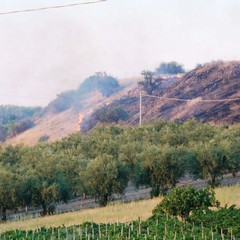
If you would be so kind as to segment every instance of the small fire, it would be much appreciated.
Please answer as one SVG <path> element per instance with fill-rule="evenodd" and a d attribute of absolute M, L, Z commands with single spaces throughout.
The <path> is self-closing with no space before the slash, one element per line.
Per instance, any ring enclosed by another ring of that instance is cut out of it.
<path fill-rule="evenodd" d="M 84 115 L 80 113 L 79 116 L 78 124 L 77 127 L 77 131 L 81 131 L 81 124 L 83 120 L 84 116 Z"/>

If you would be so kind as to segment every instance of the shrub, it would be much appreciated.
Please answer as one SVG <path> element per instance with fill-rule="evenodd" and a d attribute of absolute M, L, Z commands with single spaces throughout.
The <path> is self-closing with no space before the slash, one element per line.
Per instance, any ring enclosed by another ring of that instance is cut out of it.
<path fill-rule="evenodd" d="M 120 86 L 118 80 L 111 76 L 109 76 L 105 73 L 99 72 L 87 78 L 79 87 L 77 91 L 77 93 L 79 96 L 83 96 L 88 94 L 93 91 L 97 90 L 101 92 L 104 96 L 109 96 L 120 89 Z"/>
<path fill-rule="evenodd" d="M 8 134 L 9 136 L 13 136 L 17 134 L 19 134 L 31 128 L 35 125 L 32 119 L 25 119 L 23 120 L 22 120 L 18 122 L 13 122 L 8 125 Z"/>
<path fill-rule="evenodd" d="M 0 125 L 0 142 L 5 141 L 7 136 L 8 129 L 5 125 L 1 124 Z"/>
<path fill-rule="evenodd" d="M 50 103 L 47 108 L 51 111 L 59 113 L 64 111 L 68 109 L 73 105 L 75 97 L 75 91 L 71 90 L 63 92 L 62 93 L 58 95 L 56 99 L 55 99 L 51 102 Z"/>
<path fill-rule="evenodd" d="M 176 188 L 170 191 L 170 193 L 165 197 L 161 203 L 157 205 L 155 209 L 153 211 L 153 215 L 156 216 L 166 213 L 172 216 L 179 216 L 184 220 L 188 219 L 191 212 L 193 211 L 206 210 L 210 207 L 214 206 L 219 207 L 220 203 L 216 200 L 214 191 L 210 188 L 206 188 L 198 190 L 192 186 L 188 186 L 183 188 Z"/>
<path fill-rule="evenodd" d="M 164 63 L 166 62 L 161 63 L 159 67 L 156 70 L 157 73 L 162 74 L 172 74 L 185 73 L 185 71 L 183 67 L 184 66 L 174 61 L 170 61 L 172 62 Z"/>
<path fill-rule="evenodd" d="M 101 122 L 114 122 L 116 123 L 120 121 L 120 120 L 124 121 L 128 119 L 129 116 L 127 112 L 120 106 L 116 106 L 110 107 L 111 106 L 106 106 L 96 111 L 95 115 L 97 120 Z"/>
<path fill-rule="evenodd" d="M 43 135 L 39 138 L 38 142 L 46 142 L 49 138 L 49 136 L 45 134 Z"/>

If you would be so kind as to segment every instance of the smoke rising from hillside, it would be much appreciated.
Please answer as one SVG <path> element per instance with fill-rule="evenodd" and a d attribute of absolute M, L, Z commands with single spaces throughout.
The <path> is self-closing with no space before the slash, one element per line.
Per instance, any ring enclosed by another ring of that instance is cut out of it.
<path fill-rule="evenodd" d="M 113 76 L 122 78 L 139 76 L 141 71 L 145 69 L 154 69 L 162 61 L 168 61 L 175 60 L 184 64 L 187 69 L 193 68 L 196 63 L 210 62 L 213 58 L 226 60 L 237 59 L 240 54 L 239 43 L 240 39 L 239 20 L 240 3 L 233 0 L 214 0 L 210 2 L 206 0 L 197 0 L 190 3 L 186 0 L 181 1 L 175 0 L 168 1 L 156 0 L 129 0 L 109 1 L 96 5 L 87 5 L 81 7 L 26 14 L 19 14 L 0 17 L 0 26 L 1 30 L 0 43 L 1 56 L 0 61 L 0 77 L 1 81 L 0 96 L 0 104 L 37 105 L 46 105 L 59 93 L 66 90 L 75 88 L 87 77 L 98 71 L 105 71 Z M 0 7 L 2 11 L 49 5 L 49 0 L 44 0 L 38 3 L 16 0 L 14 2 L 2 1 Z M 59 1 L 53 0 L 51 4 L 64 4 L 69 1 L 63 0 Z"/>

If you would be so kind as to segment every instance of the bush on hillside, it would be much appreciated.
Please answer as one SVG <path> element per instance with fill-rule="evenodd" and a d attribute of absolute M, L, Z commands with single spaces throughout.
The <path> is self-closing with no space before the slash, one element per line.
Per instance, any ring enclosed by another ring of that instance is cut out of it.
<path fill-rule="evenodd" d="M 5 106 L 0 106 L 0 123 L 4 125 L 8 124 L 11 122 L 18 121 L 23 119 L 32 117 L 36 114 L 41 112 L 43 108 L 39 107 L 23 107 L 8 105 L 3 105 Z"/>
<path fill-rule="evenodd" d="M 106 106 L 99 109 L 97 110 L 95 114 L 96 118 L 97 121 L 110 123 L 114 122 L 115 123 L 119 122 L 120 120 L 125 121 L 129 118 L 129 116 L 127 112 L 120 106 Z"/>
<path fill-rule="evenodd" d="M 107 75 L 106 73 L 99 72 L 87 78 L 80 86 L 77 91 L 77 94 L 80 96 L 86 95 L 92 91 L 98 90 L 99 91 L 105 96 L 109 96 L 113 94 L 115 92 L 119 90 L 120 86 L 117 80 L 111 76 Z"/>
<path fill-rule="evenodd" d="M 0 142 L 2 142 L 6 140 L 7 136 L 8 129 L 5 125 L 1 124 L 0 125 Z"/>
<path fill-rule="evenodd" d="M 8 105 L 2 105 L 4 106 L 0 106 L 0 142 L 1 142 L 5 141 L 8 137 L 22 132 L 32 127 L 33 127 L 34 123 L 33 122 L 34 116 L 42 111 L 42 108 L 38 107 L 23 107 Z"/>
<path fill-rule="evenodd" d="M 38 141 L 39 142 L 44 142 L 48 141 L 49 137 L 49 136 L 45 134 L 41 136 L 40 137 Z"/>
<path fill-rule="evenodd" d="M 167 63 L 166 62 L 162 62 L 159 66 L 160 67 L 156 68 L 156 73 L 161 74 L 175 74 L 184 73 L 186 72 L 184 68 L 183 69 L 183 65 L 176 62 L 176 61 L 172 61 Z"/>
<path fill-rule="evenodd" d="M 59 113 L 64 111 L 70 108 L 71 108 L 72 105 L 74 101 L 75 97 L 75 92 L 74 90 L 71 90 L 63 92 L 61 94 L 57 95 L 57 98 L 52 101 L 48 106 L 47 108 L 51 111 Z"/>
<path fill-rule="evenodd" d="M 13 122 L 8 125 L 8 134 L 9 136 L 13 136 L 21 133 L 31 128 L 35 125 L 32 119 L 26 119 L 22 120 L 18 122 Z"/>

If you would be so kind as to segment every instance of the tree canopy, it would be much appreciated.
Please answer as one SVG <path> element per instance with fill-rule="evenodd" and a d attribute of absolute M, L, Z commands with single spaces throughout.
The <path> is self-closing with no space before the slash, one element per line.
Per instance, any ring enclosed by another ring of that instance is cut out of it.
<path fill-rule="evenodd" d="M 155 89 L 156 90 L 159 87 L 162 82 L 162 79 L 160 77 L 156 77 L 154 72 L 150 71 L 144 71 L 140 74 L 142 74 L 144 78 L 144 80 L 138 82 L 139 85 L 143 86 L 143 88 L 147 93 L 147 94 L 151 95 Z"/>
<path fill-rule="evenodd" d="M 200 123 L 190 120 L 184 123 L 177 123 L 160 121 L 140 127 L 135 127 L 116 125 L 97 125 L 92 131 L 85 135 L 77 133 L 59 141 L 51 143 L 40 142 L 34 146 L 0 146 L 0 201 L 2 220 L 6 219 L 7 210 L 13 210 L 18 207 L 29 206 L 42 207 L 43 215 L 49 212 L 53 205 L 59 202 L 64 202 L 73 197 L 80 196 L 84 193 L 95 197 L 99 203 L 104 206 L 110 201 L 113 194 L 123 194 L 129 180 L 138 187 L 142 185 L 152 188 L 151 195 L 156 196 L 168 193 L 179 181 L 185 174 L 194 178 L 207 179 L 212 188 L 221 183 L 222 177 L 226 173 L 235 175 L 240 169 L 240 128 L 239 124 L 226 127 Z"/>
<path fill-rule="evenodd" d="M 177 61 L 172 61 L 170 62 L 163 62 L 158 66 L 160 67 L 156 68 L 156 73 L 159 74 L 175 74 L 184 73 L 186 72 L 184 68 L 183 69 L 183 65 L 176 62 Z"/>

